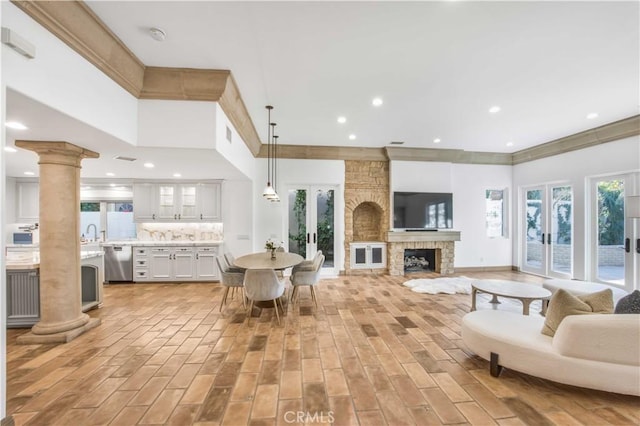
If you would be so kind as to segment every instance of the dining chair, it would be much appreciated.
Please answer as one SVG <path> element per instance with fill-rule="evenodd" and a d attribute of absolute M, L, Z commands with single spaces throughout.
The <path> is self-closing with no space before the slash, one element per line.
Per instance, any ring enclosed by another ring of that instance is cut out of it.
<path fill-rule="evenodd" d="M 280 324 L 280 317 L 278 311 L 278 307 L 277 300 L 284 294 L 285 288 L 284 282 L 279 279 L 273 269 L 249 269 L 245 272 L 244 279 L 244 288 L 246 296 L 250 300 L 248 324 L 250 320 L 254 302 L 268 301 L 272 300 L 274 305 L 278 324 Z M 284 308 L 281 301 L 279 302 L 284 314 Z"/>
<path fill-rule="evenodd" d="M 293 289 L 291 296 L 292 303 L 299 298 L 299 286 L 309 286 L 312 299 L 317 307 L 317 299 L 314 287 L 318 283 L 320 274 L 325 258 L 323 254 L 319 255 L 314 257 L 312 265 L 310 269 L 303 267 L 298 268 L 294 267 L 290 279 Z"/>
<path fill-rule="evenodd" d="M 235 257 L 232 253 L 228 252 L 225 252 L 223 256 L 224 260 L 227 264 L 228 268 L 231 272 L 243 272 L 247 269 L 235 266 Z"/>
<path fill-rule="evenodd" d="M 226 303 L 230 288 L 234 290 L 238 288 L 242 290 L 244 283 L 244 272 L 234 272 L 229 269 L 224 256 L 217 256 L 216 260 L 220 273 L 222 283 L 225 289 L 219 310 L 220 312 L 224 304 Z M 244 290 L 242 296 L 243 306 L 246 310 L 246 304 Z"/>

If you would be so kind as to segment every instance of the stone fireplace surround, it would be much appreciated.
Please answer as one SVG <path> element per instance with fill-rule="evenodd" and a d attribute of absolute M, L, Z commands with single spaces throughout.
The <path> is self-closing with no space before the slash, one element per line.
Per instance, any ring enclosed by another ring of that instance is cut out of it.
<path fill-rule="evenodd" d="M 404 249 L 436 249 L 436 260 L 435 271 L 443 275 L 453 274 L 454 270 L 455 241 L 460 241 L 460 231 L 440 231 L 390 231 L 387 235 L 388 257 L 388 269 L 390 275 L 404 275 Z"/>

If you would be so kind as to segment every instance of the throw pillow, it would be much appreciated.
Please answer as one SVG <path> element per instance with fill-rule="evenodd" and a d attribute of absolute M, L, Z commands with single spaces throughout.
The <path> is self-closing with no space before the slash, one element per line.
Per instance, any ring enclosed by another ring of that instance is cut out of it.
<path fill-rule="evenodd" d="M 633 292 L 626 296 L 620 299 L 616 305 L 615 310 L 615 314 L 640 314 L 640 290 L 634 290 Z"/>
<path fill-rule="evenodd" d="M 598 292 L 577 297 L 562 289 L 558 289 L 553 295 L 551 299 L 547 310 L 544 325 L 540 333 L 553 337 L 561 322 L 567 315 L 579 315 L 599 313 L 611 313 L 613 310 L 613 304 L 612 291 L 608 289 Z"/>

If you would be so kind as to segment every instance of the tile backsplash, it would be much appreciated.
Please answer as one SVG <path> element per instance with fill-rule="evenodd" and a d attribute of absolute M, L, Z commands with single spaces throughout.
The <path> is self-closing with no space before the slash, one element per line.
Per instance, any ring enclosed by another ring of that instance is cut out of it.
<path fill-rule="evenodd" d="M 137 229 L 137 239 L 145 241 L 223 241 L 223 223 L 138 223 L 136 227 Z"/>

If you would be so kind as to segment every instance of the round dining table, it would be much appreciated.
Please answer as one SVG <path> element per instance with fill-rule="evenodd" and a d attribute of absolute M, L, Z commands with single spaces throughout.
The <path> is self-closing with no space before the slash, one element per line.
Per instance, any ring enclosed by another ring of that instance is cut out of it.
<path fill-rule="evenodd" d="M 237 267 L 247 269 L 269 269 L 280 270 L 295 266 L 303 261 L 303 257 L 295 253 L 283 252 L 276 252 L 276 257 L 272 260 L 270 251 L 264 251 L 266 252 L 255 253 L 242 256 L 235 259 L 234 264 Z"/>

